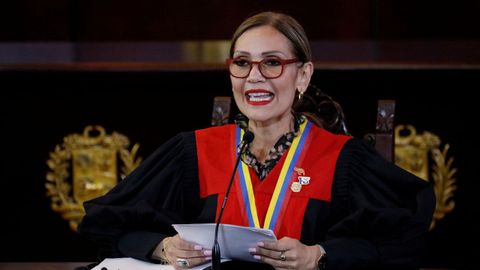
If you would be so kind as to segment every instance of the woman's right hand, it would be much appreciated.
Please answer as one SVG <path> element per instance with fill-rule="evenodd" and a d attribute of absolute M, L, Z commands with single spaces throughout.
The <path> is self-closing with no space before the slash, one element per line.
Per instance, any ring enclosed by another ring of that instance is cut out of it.
<path fill-rule="evenodd" d="M 211 250 L 205 248 L 198 244 L 186 241 L 180 238 L 181 237 L 177 234 L 174 236 L 165 238 L 159 245 L 159 247 L 163 245 L 163 249 L 165 258 L 174 268 L 179 270 L 193 267 L 207 262 L 211 260 Z"/>

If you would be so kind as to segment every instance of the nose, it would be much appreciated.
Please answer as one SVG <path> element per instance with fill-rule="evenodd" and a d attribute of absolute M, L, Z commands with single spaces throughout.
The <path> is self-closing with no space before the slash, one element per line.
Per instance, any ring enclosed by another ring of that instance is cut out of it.
<path fill-rule="evenodd" d="M 253 82 L 264 81 L 265 79 L 265 78 L 261 72 L 260 69 L 260 63 L 252 63 L 252 67 L 250 71 L 248 78 L 247 76 L 247 81 L 249 82 Z"/>

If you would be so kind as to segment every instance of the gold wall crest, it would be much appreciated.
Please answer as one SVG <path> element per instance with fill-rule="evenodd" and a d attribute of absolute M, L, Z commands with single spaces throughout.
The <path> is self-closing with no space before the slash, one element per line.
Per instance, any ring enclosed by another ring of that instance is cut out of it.
<path fill-rule="evenodd" d="M 395 164 L 425 180 L 433 182 L 436 199 L 436 206 L 430 230 L 434 228 L 437 222 L 454 209 L 455 205 L 453 198 L 453 193 L 456 189 L 456 179 L 454 176 L 458 170 L 452 166 L 454 160 L 453 157 L 447 158 L 447 153 L 450 147 L 448 143 L 440 150 L 441 139 L 436 135 L 426 131 L 420 135 L 412 125 L 398 125 L 395 129 Z M 434 162 L 430 166 L 430 161 Z"/>
<path fill-rule="evenodd" d="M 129 152 L 128 148 L 130 143 L 127 137 L 114 131 L 111 135 L 106 135 L 105 129 L 100 126 L 87 126 L 82 134 L 72 134 L 65 137 L 62 145 L 56 145 L 55 150 L 51 152 L 47 164 L 50 169 L 46 176 L 47 196 L 51 197 L 51 208 L 56 212 L 61 214 L 64 219 L 68 220 L 72 230 L 76 231 L 78 224 L 84 215 L 83 202 L 96 197 L 103 195 L 117 184 L 119 178 L 123 178 L 139 165 L 141 161 L 141 157 L 135 158 L 140 144 L 135 144 Z M 118 170 L 119 158 L 122 162 L 120 176 Z"/>

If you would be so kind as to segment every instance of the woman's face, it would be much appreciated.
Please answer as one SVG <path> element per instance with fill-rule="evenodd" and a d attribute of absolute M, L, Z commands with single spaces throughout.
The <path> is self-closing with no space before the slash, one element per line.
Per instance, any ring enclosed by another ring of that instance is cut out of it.
<path fill-rule="evenodd" d="M 268 123 L 278 121 L 284 117 L 291 117 L 291 109 L 296 92 L 296 89 L 303 92 L 307 88 L 313 69 L 310 62 L 303 66 L 298 63 L 287 64 L 284 66 L 282 75 L 278 78 L 270 79 L 265 78 L 260 71 L 258 65 L 254 63 L 249 75 L 245 78 L 238 78 L 231 76 L 231 79 L 235 101 L 240 111 L 252 121 L 263 122 Z M 291 48 L 291 43 L 284 35 L 271 26 L 260 26 L 249 30 L 242 34 L 237 40 L 234 51 L 233 58 L 241 57 L 242 60 L 253 61 L 260 61 L 266 58 L 287 59 L 295 58 Z"/>

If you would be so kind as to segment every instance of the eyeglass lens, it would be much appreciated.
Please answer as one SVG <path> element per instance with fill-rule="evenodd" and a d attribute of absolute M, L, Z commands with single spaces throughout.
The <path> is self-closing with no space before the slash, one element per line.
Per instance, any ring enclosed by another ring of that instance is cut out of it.
<path fill-rule="evenodd" d="M 265 78 L 274 78 L 279 77 L 282 73 L 284 64 L 280 60 L 276 59 L 268 59 L 268 58 L 261 61 L 251 61 L 244 59 L 233 59 L 229 66 L 230 72 L 233 76 L 237 77 L 242 78 L 248 77 L 254 64 L 258 64 L 260 72 Z"/>

